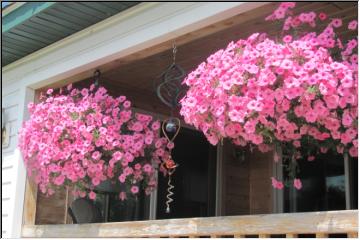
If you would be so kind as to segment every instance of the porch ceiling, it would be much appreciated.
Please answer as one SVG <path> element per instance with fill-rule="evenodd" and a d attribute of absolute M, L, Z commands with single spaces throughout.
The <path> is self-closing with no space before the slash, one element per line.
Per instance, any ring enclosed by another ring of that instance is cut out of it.
<path fill-rule="evenodd" d="M 169 110 L 157 97 L 154 88 L 153 82 L 172 62 L 172 49 L 173 40 L 158 45 L 114 61 L 98 67 L 102 73 L 100 80 L 100 85 L 106 87 L 112 96 L 126 95 L 132 102 L 135 107 L 156 113 L 168 114 Z M 178 37 L 174 39 L 178 48 L 176 62 L 188 73 L 194 69 L 212 53 L 226 46 L 231 41 L 236 41 L 241 38 L 247 38 L 251 33 L 260 32 L 266 32 L 272 36 L 278 36 L 281 30 L 281 26 L 274 24 L 274 22 L 265 22 L 264 19 L 267 16 L 277 7 L 277 3 L 270 3 L 265 5 L 209 26 L 194 32 Z M 326 12 L 329 18 L 333 18 L 340 17 L 344 19 L 344 26 L 339 30 L 345 39 L 354 38 L 358 33 L 350 32 L 347 28 L 347 24 L 350 20 L 357 19 L 357 6 L 356 2 L 343 2 L 339 3 L 327 2 L 298 2 L 295 12 L 311 11 L 320 12 Z M 94 82 L 92 78 L 82 77 L 86 79 L 77 83 L 78 87 L 88 86 L 90 82 Z M 91 76 L 94 69 L 85 73 L 86 76 Z M 324 24 L 317 26 L 323 30 Z M 54 85 L 53 87 L 59 87 L 59 85 Z"/>
<path fill-rule="evenodd" d="M 178 49 L 176 58 L 176 62 L 188 73 L 193 70 L 211 54 L 218 50 L 226 47 L 229 42 L 238 40 L 241 38 L 246 38 L 253 33 L 260 32 L 265 32 L 274 38 L 279 38 L 282 26 L 273 22 L 265 22 L 264 18 L 270 14 L 277 6 L 277 2 L 266 5 L 234 17 L 225 21 L 221 24 L 208 27 L 217 30 L 209 35 L 204 35 L 201 30 L 190 35 L 181 37 L 175 40 Z M 158 52 L 149 56 L 152 51 L 156 51 L 156 49 L 148 49 L 146 53 L 137 53 L 137 56 L 129 56 L 128 58 L 120 59 L 114 63 L 111 69 L 104 74 L 104 81 L 111 88 L 120 88 L 123 86 L 144 91 L 152 91 L 153 87 L 153 80 L 161 74 L 172 62 L 172 42 L 167 42 L 158 47 L 158 49 L 163 48 Z M 357 2 L 338 3 L 326 2 L 298 2 L 295 12 L 299 13 L 305 11 L 326 12 L 329 19 L 338 17 L 343 19 L 344 23 L 342 27 L 338 30 L 344 40 L 358 36 L 355 32 L 347 29 L 347 25 L 350 20 L 357 19 Z M 328 21 L 317 26 L 318 29 L 324 29 Z"/>
<path fill-rule="evenodd" d="M 53 43 L 84 29 L 92 25 L 138 4 L 140 2 L 28 2 L 6 14 L 2 14 L 2 66 L 7 65 Z"/>

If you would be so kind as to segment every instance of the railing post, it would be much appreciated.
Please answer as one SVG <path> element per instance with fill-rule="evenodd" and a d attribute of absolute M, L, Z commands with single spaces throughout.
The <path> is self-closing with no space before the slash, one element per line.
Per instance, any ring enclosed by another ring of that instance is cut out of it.
<path fill-rule="evenodd" d="M 245 238 L 245 235 L 241 234 L 236 234 L 235 233 L 234 238 Z"/>
<path fill-rule="evenodd" d="M 270 238 L 270 234 L 259 234 L 259 238 Z"/>
<path fill-rule="evenodd" d="M 326 233 L 316 233 L 316 238 L 327 238 L 328 236 L 328 234 Z"/>
<path fill-rule="evenodd" d="M 298 238 L 298 234 L 294 233 L 287 233 L 286 236 L 286 238 Z"/>
<path fill-rule="evenodd" d="M 347 237 L 350 238 L 358 238 L 358 233 L 357 232 L 353 232 L 351 233 L 347 233 Z"/>

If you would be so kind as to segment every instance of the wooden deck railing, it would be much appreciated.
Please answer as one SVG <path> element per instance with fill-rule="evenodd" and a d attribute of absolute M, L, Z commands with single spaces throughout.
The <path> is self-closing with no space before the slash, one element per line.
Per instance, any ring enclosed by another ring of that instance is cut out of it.
<path fill-rule="evenodd" d="M 303 236 L 312 237 L 318 237 L 322 238 L 331 236 L 348 237 L 357 237 L 358 231 L 358 210 L 348 210 L 344 211 L 315 212 L 305 213 L 270 214 L 262 215 L 234 216 L 219 217 L 176 219 L 128 222 L 108 223 L 53 225 L 27 225 L 23 226 L 22 237 L 259 237 L 263 238 L 272 237 L 284 237 L 291 238 Z"/>

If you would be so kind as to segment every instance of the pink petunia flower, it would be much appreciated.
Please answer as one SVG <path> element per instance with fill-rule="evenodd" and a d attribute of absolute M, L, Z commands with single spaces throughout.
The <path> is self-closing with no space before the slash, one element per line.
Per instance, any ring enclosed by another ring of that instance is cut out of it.
<path fill-rule="evenodd" d="M 342 20 L 338 18 L 334 18 L 336 19 L 333 19 L 331 23 L 333 27 L 334 26 L 336 28 L 343 26 L 342 25 Z"/>
<path fill-rule="evenodd" d="M 91 192 L 90 190 L 89 197 L 91 200 L 95 200 L 96 198 L 96 193 L 92 191 Z"/>
<path fill-rule="evenodd" d="M 350 22 L 349 21 L 348 28 L 350 30 L 356 30 L 357 26 L 357 22 L 358 21 L 354 20 Z"/>
<path fill-rule="evenodd" d="M 323 21 L 327 18 L 327 15 L 325 13 L 321 12 L 322 13 L 318 13 L 320 14 L 318 15 L 320 20 Z"/>
<path fill-rule="evenodd" d="M 300 179 L 295 178 L 293 184 L 296 189 L 299 190 L 302 188 L 302 183 Z"/>
<path fill-rule="evenodd" d="M 131 191 L 133 194 L 137 194 L 139 191 L 139 187 L 137 186 L 133 186 L 131 187 Z"/>

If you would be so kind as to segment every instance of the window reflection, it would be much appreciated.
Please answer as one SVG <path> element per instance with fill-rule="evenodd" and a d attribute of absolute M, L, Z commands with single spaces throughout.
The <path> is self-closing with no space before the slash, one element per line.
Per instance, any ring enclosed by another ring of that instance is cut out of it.
<path fill-rule="evenodd" d="M 326 154 L 318 155 L 315 160 L 310 162 L 305 159 L 299 159 L 298 162 L 300 168 L 300 172 L 298 176 L 302 180 L 303 186 L 299 191 L 292 188 L 286 189 L 284 193 L 285 203 L 285 212 L 303 212 L 316 211 L 339 210 L 346 209 L 345 187 L 344 164 L 343 155 L 331 153 L 330 152 Z"/>

